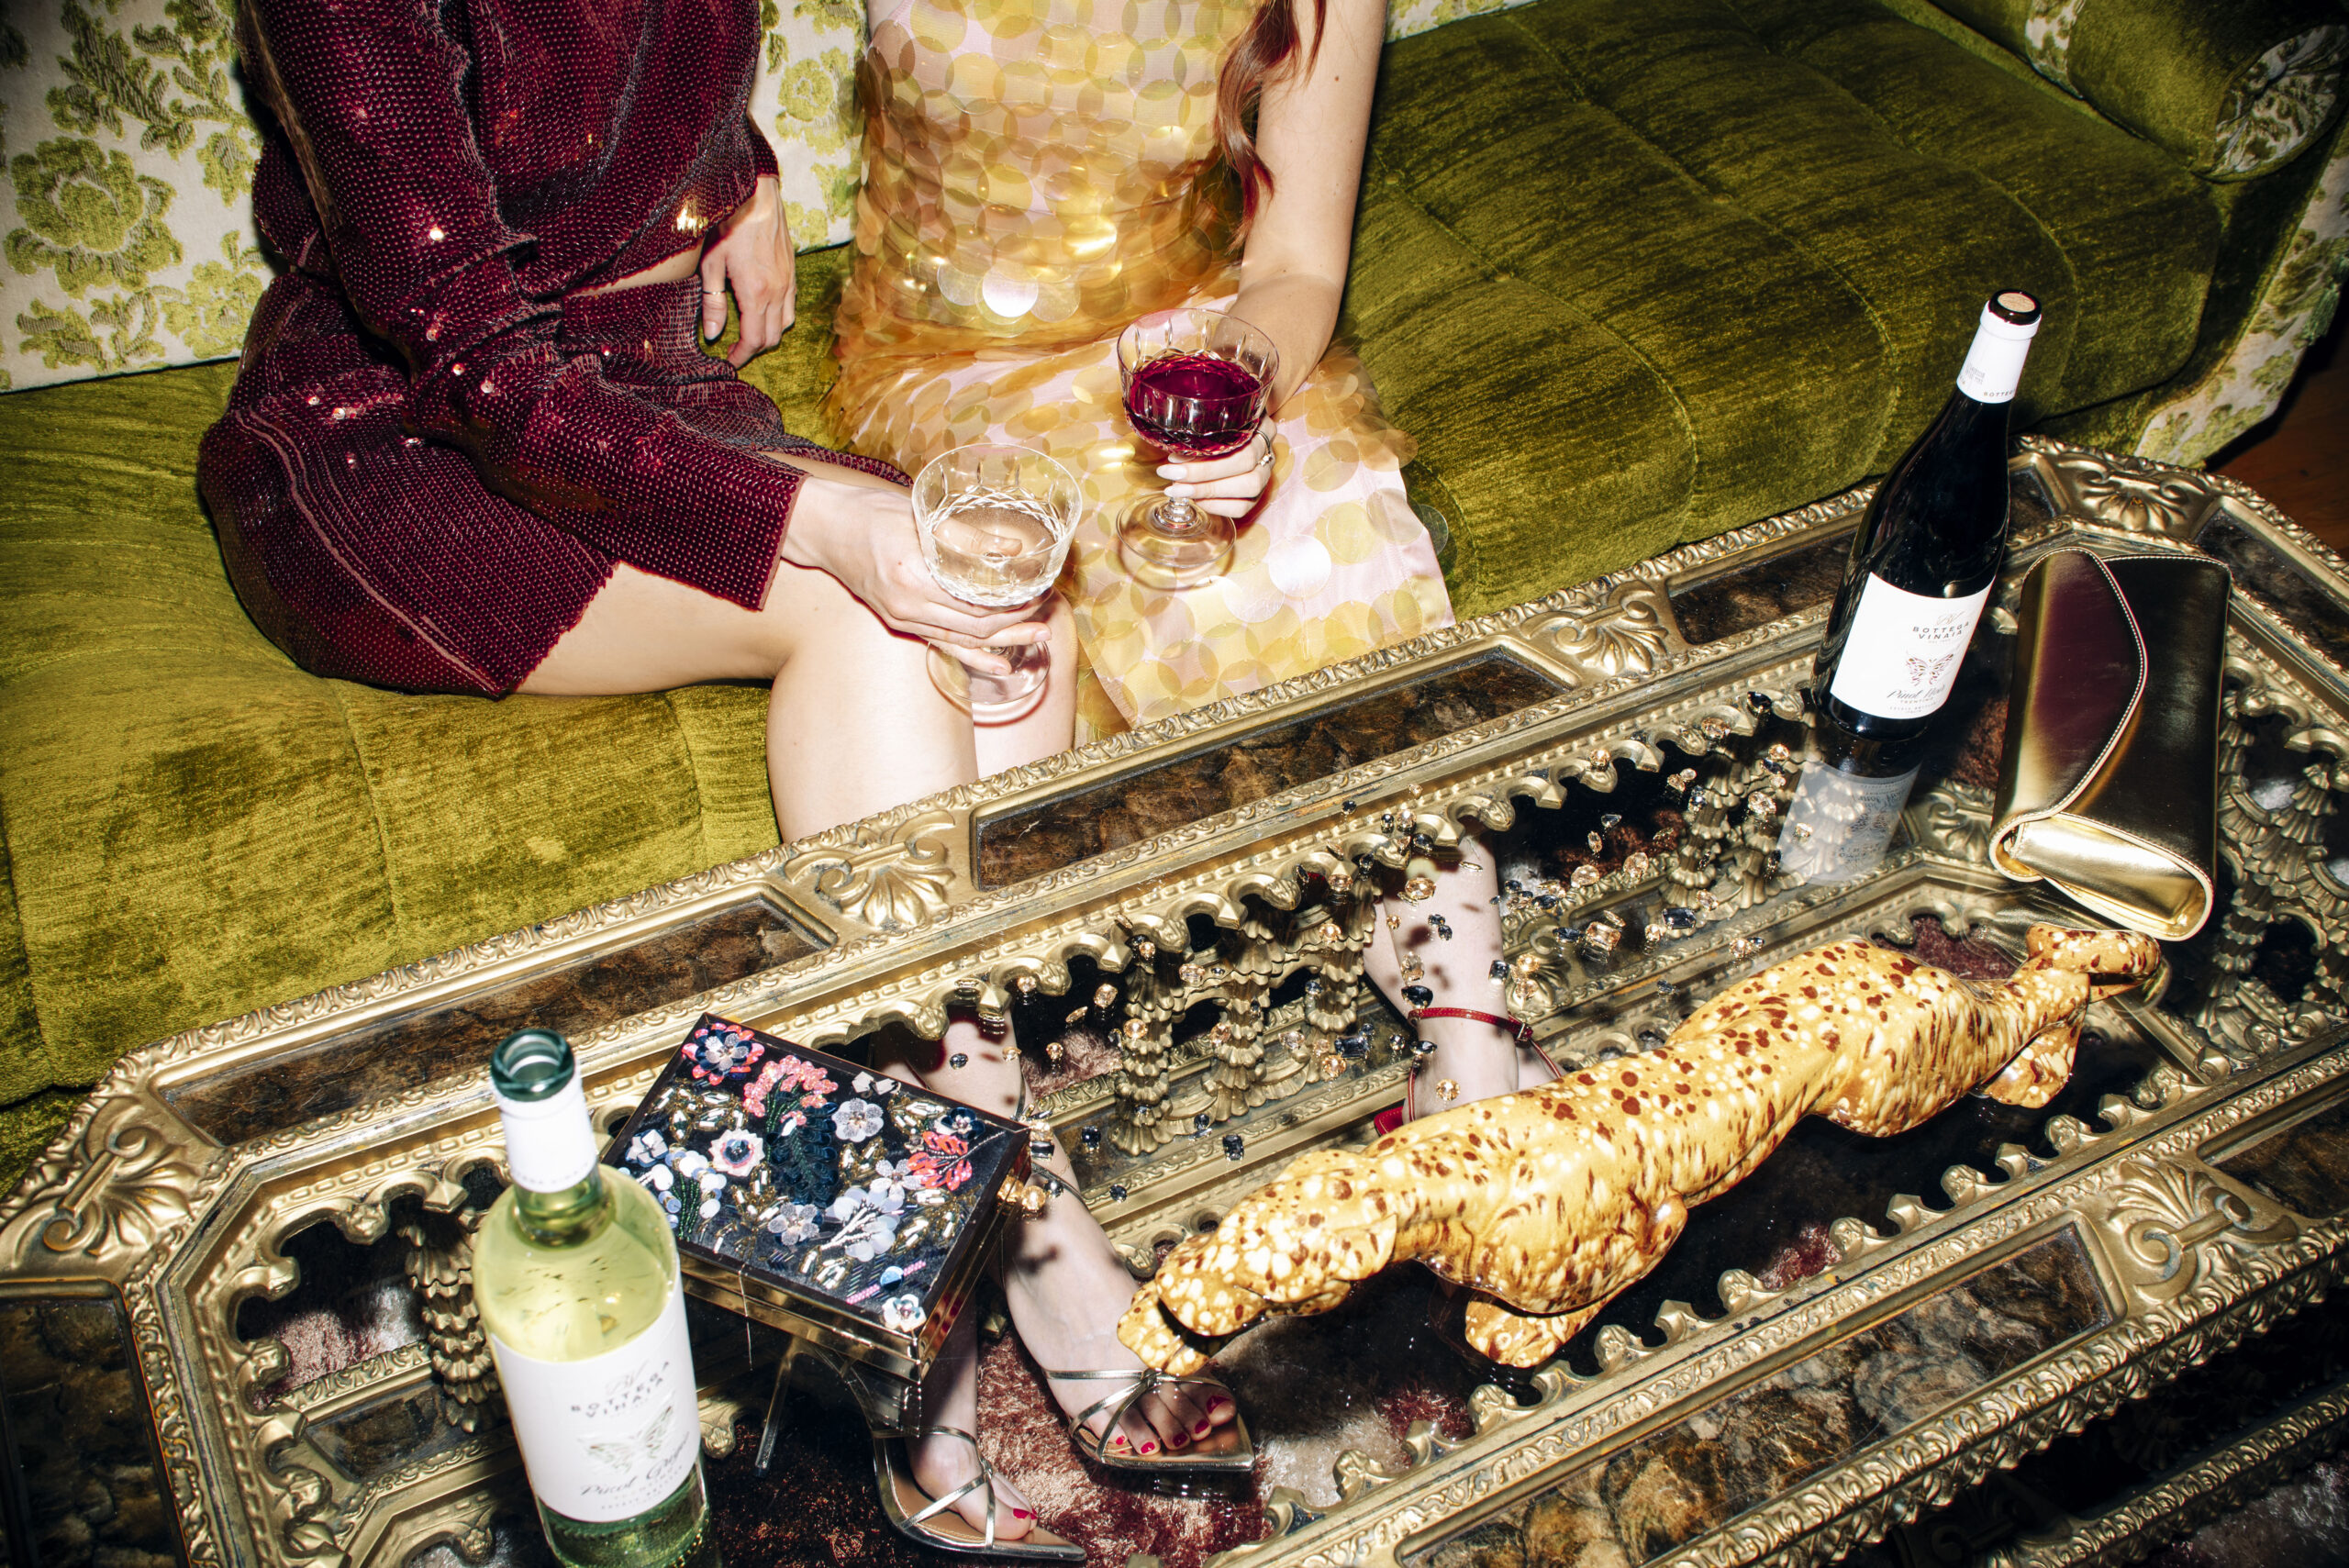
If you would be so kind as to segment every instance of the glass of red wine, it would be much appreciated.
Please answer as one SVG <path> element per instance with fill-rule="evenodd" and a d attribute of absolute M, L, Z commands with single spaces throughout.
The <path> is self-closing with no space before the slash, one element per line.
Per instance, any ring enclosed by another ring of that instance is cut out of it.
<path fill-rule="evenodd" d="M 1278 361 L 1275 345 L 1261 330 L 1221 312 L 1183 307 L 1145 317 L 1125 328 L 1117 344 L 1125 410 L 1137 434 L 1177 461 L 1204 461 L 1230 455 L 1249 445 L 1261 426 Z M 1147 586 L 1171 591 L 1197 586 L 1224 573 L 1233 553 L 1234 529 L 1231 520 L 1200 509 L 1187 497 L 1144 496 L 1128 511 L 1119 527 L 1119 556 L 1130 574 Z"/>

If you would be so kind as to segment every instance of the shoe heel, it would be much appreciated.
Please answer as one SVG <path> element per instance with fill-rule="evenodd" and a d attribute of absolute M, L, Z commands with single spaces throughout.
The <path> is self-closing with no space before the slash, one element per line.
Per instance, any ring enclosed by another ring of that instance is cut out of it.
<path fill-rule="evenodd" d="M 752 1466 L 753 1474 L 764 1478 L 770 1470 L 780 1438 L 787 1421 L 792 1380 L 804 1348 L 804 1341 L 796 1336 L 787 1336 L 785 1347 L 778 1360 L 776 1373 Z"/>

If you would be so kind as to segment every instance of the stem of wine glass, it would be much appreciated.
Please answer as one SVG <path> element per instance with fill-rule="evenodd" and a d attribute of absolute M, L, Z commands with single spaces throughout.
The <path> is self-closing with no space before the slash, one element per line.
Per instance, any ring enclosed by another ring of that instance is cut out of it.
<path fill-rule="evenodd" d="M 1170 533 L 1188 533 L 1197 527 L 1199 515 L 1194 503 L 1189 497 L 1170 495 L 1163 496 L 1159 509 L 1158 519 L 1162 527 Z"/>

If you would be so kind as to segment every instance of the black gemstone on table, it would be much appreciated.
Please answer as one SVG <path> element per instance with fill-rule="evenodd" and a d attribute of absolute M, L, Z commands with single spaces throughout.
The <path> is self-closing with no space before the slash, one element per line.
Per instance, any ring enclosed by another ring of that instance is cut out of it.
<path fill-rule="evenodd" d="M 1508 970 L 1506 961 L 1496 958 L 1489 966 L 1489 976 L 1496 980 L 1501 980 L 1507 977 Z"/>
<path fill-rule="evenodd" d="M 1097 1148 L 1101 1142 L 1103 1135 L 1101 1128 L 1097 1125 L 1086 1125 L 1080 1130 L 1080 1141 L 1085 1149 L 1090 1150 Z"/>
<path fill-rule="evenodd" d="M 1433 1004 L 1434 998 L 1431 989 L 1423 985 L 1409 985 L 1405 987 L 1403 993 L 1407 1000 L 1415 1006 L 1424 1007 Z"/>
<path fill-rule="evenodd" d="M 1123 1202 L 1128 1195 L 1128 1189 L 1123 1184 L 1112 1184 L 1109 1189 L 1110 1199 L 1114 1202 Z"/>
<path fill-rule="evenodd" d="M 1546 911 L 1553 911 L 1559 906 L 1561 900 L 1557 895 L 1544 893 L 1537 895 L 1535 901 L 1540 908 Z"/>
<path fill-rule="evenodd" d="M 1223 1150 L 1228 1159 L 1237 1161 L 1244 1156 L 1244 1139 L 1240 1133 L 1230 1133 L 1224 1137 L 1222 1142 Z"/>
<path fill-rule="evenodd" d="M 1360 1059 L 1366 1056 L 1370 1048 L 1370 1039 L 1367 1034 L 1356 1033 L 1341 1037 L 1336 1042 L 1336 1050 L 1341 1056 L 1350 1059 Z"/>
<path fill-rule="evenodd" d="M 1209 1129 L 1212 1124 L 1212 1118 L 1209 1113 L 1202 1111 L 1194 1117 L 1194 1132 L 1204 1133 Z"/>
<path fill-rule="evenodd" d="M 1695 910 L 1681 906 L 1673 906 L 1664 910 L 1664 922 L 1668 929 L 1677 932 L 1685 932 L 1694 929 L 1698 922 Z"/>
<path fill-rule="evenodd" d="M 1749 691 L 1746 695 L 1746 700 L 1750 708 L 1759 717 L 1768 717 L 1774 707 L 1771 700 L 1766 695 L 1759 691 Z"/>

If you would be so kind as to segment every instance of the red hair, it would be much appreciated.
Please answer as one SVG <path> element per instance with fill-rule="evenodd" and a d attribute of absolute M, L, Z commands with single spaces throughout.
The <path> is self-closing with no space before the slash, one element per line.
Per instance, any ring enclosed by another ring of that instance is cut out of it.
<path fill-rule="evenodd" d="M 1219 73 L 1217 117 L 1218 157 L 1239 184 L 1241 210 L 1237 234 L 1244 237 L 1274 183 L 1274 176 L 1258 155 L 1250 122 L 1269 82 L 1297 63 L 1301 45 L 1294 7 L 1303 0 L 1262 0 L 1248 28 L 1228 50 Z M 1314 0 L 1314 39 L 1311 50 L 1304 53 L 1303 68 L 1310 70 L 1326 28 L 1328 0 Z"/>

